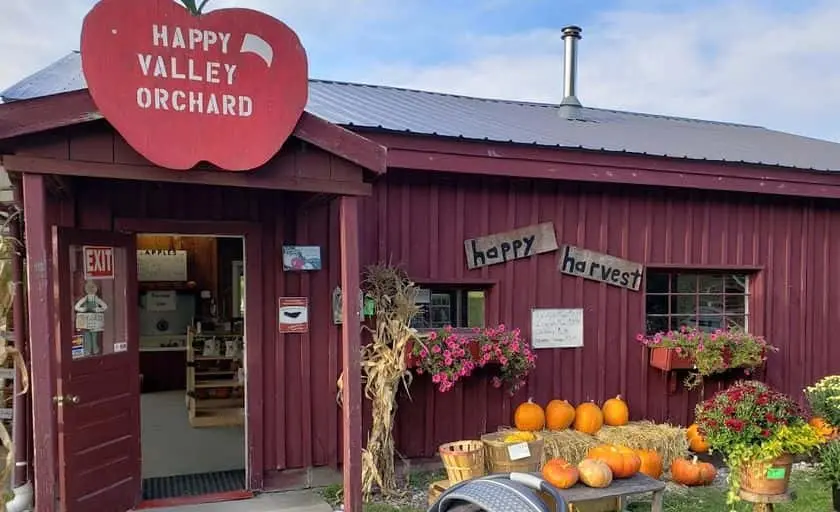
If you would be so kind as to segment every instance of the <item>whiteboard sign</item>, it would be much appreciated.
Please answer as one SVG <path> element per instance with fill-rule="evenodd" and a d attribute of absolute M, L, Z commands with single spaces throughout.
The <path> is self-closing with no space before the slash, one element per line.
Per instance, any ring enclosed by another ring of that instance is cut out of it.
<path fill-rule="evenodd" d="M 583 309 L 532 309 L 531 329 L 532 333 L 532 345 L 534 349 L 547 348 L 574 348 L 583 346 Z"/>
<path fill-rule="evenodd" d="M 142 282 L 184 282 L 188 280 L 187 265 L 187 251 L 183 250 L 137 250 L 138 280 Z"/>

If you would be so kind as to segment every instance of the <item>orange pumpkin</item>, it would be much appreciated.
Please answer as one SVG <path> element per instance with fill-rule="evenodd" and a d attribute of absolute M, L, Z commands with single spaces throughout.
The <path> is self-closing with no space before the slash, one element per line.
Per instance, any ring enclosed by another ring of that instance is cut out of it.
<path fill-rule="evenodd" d="M 579 476 L 579 471 L 575 466 L 569 463 L 565 459 L 559 458 L 555 458 L 546 462 L 542 470 L 542 475 L 544 479 L 552 485 L 560 489 L 567 489 L 573 486 L 578 482 Z"/>
<path fill-rule="evenodd" d="M 569 428 L 573 423 L 575 416 L 575 408 L 565 400 L 552 400 L 547 405 L 545 409 L 546 423 L 546 427 L 551 430 L 561 430 Z"/>
<path fill-rule="evenodd" d="M 594 434 L 600 430 L 603 424 L 603 414 L 600 408 L 593 402 L 585 402 L 578 405 L 575 412 L 574 425 L 575 430 L 589 434 Z"/>
<path fill-rule="evenodd" d="M 633 476 L 639 471 L 641 464 L 640 458 L 632 449 L 610 445 L 599 445 L 589 450 L 588 457 L 594 459 L 601 460 L 607 464 L 611 470 L 615 478 L 628 478 Z"/>
<path fill-rule="evenodd" d="M 517 429 L 523 431 L 535 431 L 542 430 L 545 425 L 545 413 L 541 406 L 534 403 L 529 397 L 528 401 L 521 404 L 515 409 L 514 416 L 514 424 Z"/>
<path fill-rule="evenodd" d="M 578 464 L 579 477 L 581 482 L 589 487 L 598 488 L 603 488 L 607 487 L 612 483 L 613 477 L 612 471 L 606 463 L 600 460 L 586 458 Z"/>
<path fill-rule="evenodd" d="M 622 400 L 620 394 L 614 398 L 607 400 L 602 407 L 603 420 L 606 425 L 613 426 L 621 426 L 626 425 L 629 421 L 629 409 L 626 403 Z"/>
<path fill-rule="evenodd" d="M 812 417 L 808 423 L 816 432 L 820 436 L 824 439 L 828 439 L 832 437 L 837 433 L 837 429 L 833 428 L 823 418 L 819 417 Z"/>
<path fill-rule="evenodd" d="M 675 460 L 672 464 L 671 469 L 671 474 L 672 480 L 683 485 L 692 486 L 706 485 L 714 481 L 717 471 L 711 463 L 699 462 L 696 456 L 691 460 L 680 458 Z"/>
<path fill-rule="evenodd" d="M 707 453 L 710 447 L 708 443 L 704 437 L 698 433 L 693 437 L 689 439 L 689 444 L 691 452 L 700 453 Z"/>
<path fill-rule="evenodd" d="M 699 427 L 696 423 L 689 426 L 686 432 L 686 437 L 689 441 L 694 437 L 698 435 L 699 435 Z"/>
<path fill-rule="evenodd" d="M 662 457 L 654 450 L 645 450 L 641 449 L 635 451 L 640 460 L 640 465 L 639 472 L 651 477 L 658 480 L 661 476 L 663 471 L 663 464 Z"/>

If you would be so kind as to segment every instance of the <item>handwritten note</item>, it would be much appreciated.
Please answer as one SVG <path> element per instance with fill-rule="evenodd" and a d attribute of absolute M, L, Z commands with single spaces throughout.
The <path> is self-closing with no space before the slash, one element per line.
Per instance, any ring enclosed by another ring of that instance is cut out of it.
<path fill-rule="evenodd" d="M 532 345 L 535 349 L 546 348 L 574 348 L 583 346 L 583 309 L 532 309 L 531 329 L 532 333 Z"/>

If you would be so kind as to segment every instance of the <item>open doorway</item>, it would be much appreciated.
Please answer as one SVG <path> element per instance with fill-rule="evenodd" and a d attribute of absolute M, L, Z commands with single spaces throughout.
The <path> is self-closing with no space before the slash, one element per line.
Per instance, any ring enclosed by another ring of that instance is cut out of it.
<path fill-rule="evenodd" d="M 245 362 L 244 239 L 240 237 L 187 236 L 154 234 L 138 234 L 136 239 L 138 264 L 138 315 L 141 386 L 141 430 L 143 501 L 162 505 L 201 501 L 202 497 L 214 500 L 226 495 L 235 498 L 246 490 L 246 465 Z"/>

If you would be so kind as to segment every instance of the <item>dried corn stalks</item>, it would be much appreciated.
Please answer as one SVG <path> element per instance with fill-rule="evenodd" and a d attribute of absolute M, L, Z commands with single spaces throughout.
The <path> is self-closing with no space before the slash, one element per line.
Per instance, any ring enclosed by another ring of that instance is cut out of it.
<path fill-rule="evenodd" d="M 369 497 L 376 485 L 383 494 L 392 494 L 397 490 L 396 473 L 394 463 L 395 449 L 393 435 L 397 393 L 401 384 L 407 391 L 411 381 L 411 373 L 406 369 L 405 353 L 409 342 L 416 338 L 416 332 L 410 325 L 413 318 L 420 310 L 415 303 L 417 289 L 404 272 L 389 265 L 376 265 L 368 268 L 364 283 L 365 291 L 375 302 L 376 320 L 374 328 L 363 327 L 371 333 L 372 342 L 362 347 L 361 366 L 365 395 L 372 402 L 372 423 L 366 446 L 362 454 L 362 489 L 364 497 Z M 338 381 L 339 403 L 343 381 L 341 376 Z"/>
<path fill-rule="evenodd" d="M 21 381 L 21 393 L 26 393 L 29 388 L 29 377 L 22 354 L 14 347 L 8 346 L 4 333 L 8 332 L 8 319 L 11 312 L 16 285 L 12 278 L 12 260 L 20 242 L 8 235 L 9 224 L 17 219 L 18 211 L 4 218 L 3 223 L 0 227 L 0 367 L 5 367 L 10 359 L 18 372 L 18 377 Z M 4 424 L 0 421 L 0 442 L 7 453 L 0 469 L 0 481 L 4 487 L 2 491 L 4 499 L 0 499 L 0 512 L 6 512 L 6 504 L 13 496 L 11 489 L 6 488 L 15 464 L 15 456 L 13 442 L 10 434 Z"/>

